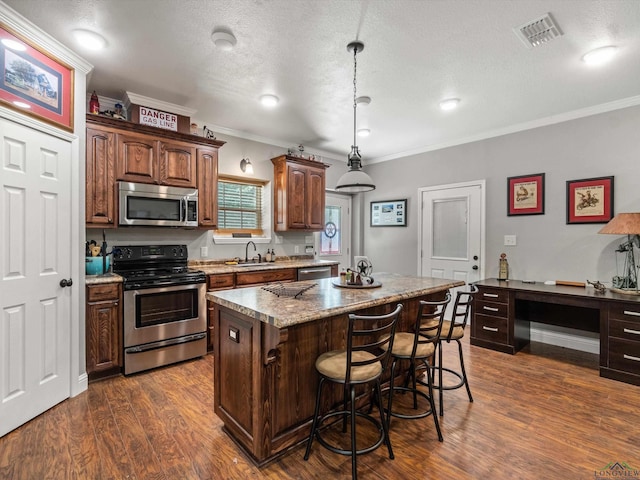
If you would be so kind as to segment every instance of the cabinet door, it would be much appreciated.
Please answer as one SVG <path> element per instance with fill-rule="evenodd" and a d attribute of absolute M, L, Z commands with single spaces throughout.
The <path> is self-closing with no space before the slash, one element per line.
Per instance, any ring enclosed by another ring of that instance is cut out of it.
<path fill-rule="evenodd" d="M 180 142 L 175 142 L 159 141 L 159 168 L 158 183 L 165 185 L 192 188 L 196 188 L 196 148 L 189 144 Z"/>
<path fill-rule="evenodd" d="M 86 336 L 86 366 L 88 374 L 118 373 L 122 365 L 122 326 L 120 289 L 119 285 L 98 285 L 87 287 Z"/>
<path fill-rule="evenodd" d="M 198 219 L 199 225 L 212 228 L 216 227 L 218 214 L 217 201 L 218 190 L 217 185 L 218 172 L 217 149 L 204 149 L 200 148 L 197 150 L 198 194 Z"/>
<path fill-rule="evenodd" d="M 157 183 L 158 174 L 157 149 L 157 141 L 150 137 L 133 133 L 118 133 L 117 138 L 118 150 L 116 174 L 116 180 L 144 183 Z"/>
<path fill-rule="evenodd" d="M 288 228 L 293 229 L 307 229 L 306 195 L 306 187 L 307 167 L 289 164 L 287 168 L 288 172 L 287 179 L 287 197 L 286 201 L 287 207 Z"/>
<path fill-rule="evenodd" d="M 115 133 L 111 131 L 97 128 L 87 128 L 86 135 L 86 220 L 87 226 L 107 227 L 115 225 L 115 188 L 114 184 L 115 178 L 115 160 L 116 156 L 115 143 Z"/>
<path fill-rule="evenodd" d="M 324 230 L 325 192 L 325 172 L 323 169 L 309 168 L 306 179 L 306 208 L 308 217 L 307 222 L 307 229 L 312 230 Z"/>

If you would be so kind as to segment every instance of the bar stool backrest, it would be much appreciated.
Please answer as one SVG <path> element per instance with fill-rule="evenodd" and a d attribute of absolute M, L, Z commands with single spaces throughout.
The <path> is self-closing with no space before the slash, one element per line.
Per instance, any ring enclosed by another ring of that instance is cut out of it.
<path fill-rule="evenodd" d="M 416 353 L 420 345 L 431 344 L 436 345 L 439 341 L 445 314 L 446 308 L 451 300 L 451 294 L 447 292 L 445 299 L 441 301 L 420 301 L 419 311 L 416 319 L 414 341 L 412 353 L 412 358 L 416 358 Z"/>
<path fill-rule="evenodd" d="M 360 383 L 351 379 L 352 367 L 361 367 L 380 362 L 384 372 L 387 368 L 393 344 L 397 323 L 403 307 L 400 303 L 394 311 L 386 315 L 372 316 L 349 314 L 349 327 L 347 339 L 347 357 L 345 383 Z M 361 355 L 356 352 L 366 352 L 370 355 Z"/>
<path fill-rule="evenodd" d="M 474 296 L 478 292 L 478 288 L 474 284 L 469 284 L 469 291 L 459 290 L 457 293 L 453 308 L 453 311 L 451 321 L 451 327 L 448 332 L 446 341 L 450 342 L 455 327 L 459 327 L 464 330 L 469 319 Z"/>

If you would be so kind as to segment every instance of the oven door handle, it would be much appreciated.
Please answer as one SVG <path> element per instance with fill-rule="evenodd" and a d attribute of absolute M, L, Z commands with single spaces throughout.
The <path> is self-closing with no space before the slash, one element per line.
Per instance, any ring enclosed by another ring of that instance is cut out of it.
<path fill-rule="evenodd" d="M 126 348 L 124 350 L 126 354 L 130 354 L 143 353 L 149 351 L 167 347 L 191 342 L 200 340 L 206 337 L 206 333 L 200 333 L 184 336 L 179 338 L 154 342 L 148 344 Z"/>

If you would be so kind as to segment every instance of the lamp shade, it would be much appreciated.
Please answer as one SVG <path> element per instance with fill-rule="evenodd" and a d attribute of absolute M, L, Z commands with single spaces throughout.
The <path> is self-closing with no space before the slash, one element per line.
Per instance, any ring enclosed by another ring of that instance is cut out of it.
<path fill-rule="evenodd" d="M 375 189 L 375 186 L 370 176 L 363 171 L 358 169 L 354 169 L 349 171 L 340 177 L 335 188 L 341 192 L 352 193 L 367 192 Z"/>
<path fill-rule="evenodd" d="M 607 234 L 624 234 L 631 235 L 640 234 L 640 213 L 619 213 L 602 228 L 598 233 Z"/>

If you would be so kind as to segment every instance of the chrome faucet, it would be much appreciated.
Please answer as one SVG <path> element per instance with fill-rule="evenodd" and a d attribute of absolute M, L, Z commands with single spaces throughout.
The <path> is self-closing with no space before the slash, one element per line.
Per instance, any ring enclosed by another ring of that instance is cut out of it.
<path fill-rule="evenodd" d="M 252 244 L 254 248 L 254 252 L 257 251 L 257 248 L 254 242 L 253 241 L 249 241 L 246 246 L 245 251 L 245 262 L 247 262 L 249 261 L 248 256 L 248 248 L 250 244 Z"/>

